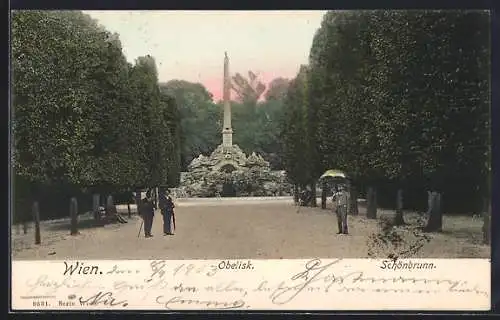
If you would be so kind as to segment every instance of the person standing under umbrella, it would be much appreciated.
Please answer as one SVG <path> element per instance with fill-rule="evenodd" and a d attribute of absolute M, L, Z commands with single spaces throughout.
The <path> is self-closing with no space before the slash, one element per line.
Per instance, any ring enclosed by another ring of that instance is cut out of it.
<path fill-rule="evenodd" d="M 333 196 L 333 200 L 336 204 L 335 208 L 336 212 L 338 227 L 338 234 L 348 234 L 347 215 L 348 211 L 349 199 L 350 196 L 346 189 L 344 185 L 340 185 L 336 187 L 337 191 Z"/>

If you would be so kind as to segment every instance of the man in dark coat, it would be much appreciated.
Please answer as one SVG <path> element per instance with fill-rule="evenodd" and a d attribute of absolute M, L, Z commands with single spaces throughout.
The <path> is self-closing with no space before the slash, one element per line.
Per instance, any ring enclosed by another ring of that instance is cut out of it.
<path fill-rule="evenodd" d="M 141 213 L 144 221 L 144 225 L 145 237 L 147 238 L 152 237 L 151 231 L 153 223 L 154 215 L 154 207 L 150 192 L 149 190 L 146 194 L 146 198 L 142 200 Z"/>
<path fill-rule="evenodd" d="M 161 210 L 163 218 L 163 229 L 164 235 L 173 235 L 171 223 L 172 222 L 173 210 L 175 207 L 172 198 L 163 191 L 161 191 L 159 197 L 159 206 Z"/>

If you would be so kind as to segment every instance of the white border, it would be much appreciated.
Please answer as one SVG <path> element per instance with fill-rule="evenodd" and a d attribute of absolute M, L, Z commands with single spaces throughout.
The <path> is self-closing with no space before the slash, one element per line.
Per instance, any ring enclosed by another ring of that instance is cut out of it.
<path fill-rule="evenodd" d="M 491 264 L 489 259 L 427 259 L 399 260 L 343 259 L 296 259 L 290 260 L 143 260 L 61 261 L 12 261 L 12 310 L 20 310 L 207 310 L 421 310 L 444 311 L 485 311 L 490 309 L 491 299 L 490 272 Z M 78 267 L 73 275 L 63 274 L 69 265 L 76 266 L 78 261 Z M 91 272 L 95 274 L 77 274 L 78 270 Z"/>

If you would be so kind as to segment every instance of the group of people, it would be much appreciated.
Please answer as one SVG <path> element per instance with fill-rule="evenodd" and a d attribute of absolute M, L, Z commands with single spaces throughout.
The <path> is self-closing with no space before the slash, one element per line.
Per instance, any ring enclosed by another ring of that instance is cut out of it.
<path fill-rule="evenodd" d="M 163 229 L 164 235 L 173 235 L 172 221 L 175 230 L 175 219 L 174 210 L 175 206 L 171 197 L 165 191 L 161 190 L 158 195 L 158 202 L 154 201 L 150 190 L 148 190 L 145 197 L 142 201 L 139 211 L 143 219 L 145 236 L 147 238 L 154 237 L 151 233 L 155 211 L 160 208 L 163 219 Z M 350 202 L 350 195 L 345 185 L 339 184 L 335 186 L 332 200 L 334 203 L 334 210 L 337 216 L 338 234 L 348 234 L 348 227 L 347 222 L 348 210 Z"/>
<path fill-rule="evenodd" d="M 175 230 L 175 221 L 174 210 L 175 206 L 171 197 L 163 190 L 160 191 L 158 195 L 158 202 L 154 201 L 150 189 L 146 193 L 146 197 L 142 201 L 139 212 L 143 219 L 145 237 L 148 238 L 153 237 L 151 232 L 154 218 L 155 211 L 159 208 L 161 212 L 163 219 L 163 231 L 165 236 L 174 234 L 172 228 L 172 220 Z"/>

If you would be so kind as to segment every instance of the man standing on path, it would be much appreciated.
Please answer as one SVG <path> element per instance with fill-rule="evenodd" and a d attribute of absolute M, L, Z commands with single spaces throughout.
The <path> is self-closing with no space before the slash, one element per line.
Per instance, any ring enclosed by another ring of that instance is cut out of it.
<path fill-rule="evenodd" d="M 349 194 L 344 186 L 340 185 L 337 188 L 337 192 L 334 192 L 333 199 L 336 204 L 335 208 L 337 217 L 338 229 L 338 234 L 348 234 L 347 218 L 349 199 Z"/>
<path fill-rule="evenodd" d="M 171 223 L 173 215 L 173 210 L 175 206 L 172 199 L 169 195 L 167 196 L 164 190 L 161 190 L 159 196 L 159 206 L 161 210 L 163 218 L 163 229 L 164 235 L 173 235 Z"/>
<path fill-rule="evenodd" d="M 148 238 L 152 237 L 151 231 L 153 223 L 154 215 L 154 206 L 152 201 L 151 194 L 150 190 L 148 190 L 146 194 L 146 198 L 144 198 L 141 207 L 141 214 L 143 218 L 144 222 L 144 225 L 145 237 Z"/>

